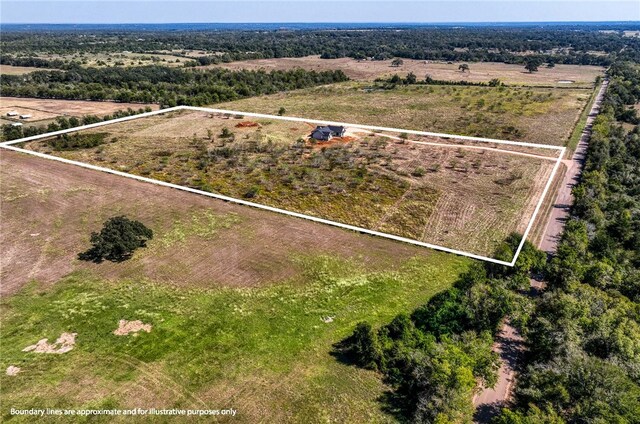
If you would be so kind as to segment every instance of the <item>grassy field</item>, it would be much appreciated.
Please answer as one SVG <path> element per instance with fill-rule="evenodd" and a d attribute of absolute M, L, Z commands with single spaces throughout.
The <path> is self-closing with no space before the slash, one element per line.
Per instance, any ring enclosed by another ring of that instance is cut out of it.
<path fill-rule="evenodd" d="M 376 374 L 340 363 L 331 355 L 332 345 L 351 332 L 355 324 L 364 318 L 376 325 L 388 322 L 397 313 L 411 310 L 439 291 L 450 286 L 471 260 L 285 217 L 12 152 L 2 152 L 2 279 L 13 284 L 0 302 L 0 366 L 20 366 L 17 376 L 1 375 L 3 420 L 9 420 L 8 408 L 172 408 L 235 408 L 240 422 L 303 422 L 393 422 L 377 401 L 386 389 Z M 147 248 L 139 250 L 130 261 L 119 263 L 81 264 L 74 255 L 87 247 L 87 236 L 107 217 L 122 213 L 146 223 L 156 234 Z M 45 337 L 52 341 L 63 332 L 77 333 L 75 348 L 66 354 L 54 355 L 21 352 L 23 348 Z M 139 320 L 152 325 L 151 332 L 125 336 L 113 335 L 120 319 Z M 32 418 L 12 417 L 10 422 L 33 422 Z M 104 417 L 91 421 L 112 422 Z"/>
<path fill-rule="evenodd" d="M 421 144 L 350 127 L 344 140 L 320 143 L 306 139 L 314 125 L 273 119 L 259 119 L 254 122 L 201 112 L 183 112 L 156 116 L 98 128 L 64 139 L 57 139 L 28 143 L 27 148 L 170 182 L 361 227 L 489 256 L 512 231 L 523 232 L 531 217 L 536 202 L 552 169 L 553 160 L 491 149 L 481 150 L 463 146 L 438 146 Z M 425 141 L 447 141 L 435 137 Z M 239 127 L 242 123 L 256 126 Z"/>
<path fill-rule="evenodd" d="M 591 89 L 560 89 L 538 88 L 439 86 L 400 86 L 391 90 L 383 90 L 366 83 L 350 82 L 295 91 L 219 104 L 214 106 L 225 109 L 275 114 L 281 107 L 286 108 L 286 115 L 416 130 L 515 140 L 545 144 L 564 145 L 570 137 L 576 122 L 591 94 Z"/>
<path fill-rule="evenodd" d="M 241 69 L 287 70 L 297 68 L 320 71 L 327 70 L 339 69 L 346 73 L 350 78 L 356 80 L 371 81 L 377 78 L 385 78 L 397 73 L 403 77 L 411 71 L 421 80 L 428 74 L 434 79 L 439 80 L 480 82 L 487 82 L 496 77 L 506 84 L 533 86 L 581 87 L 593 87 L 596 76 L 603 75 L 604 68 L 595 66 L 557 65 L 553 68 L 541 67 L 538 72 L 530 73 L 521 65 L 490 62 L 477 62 L 468 63 L 470 70 L 462 73 L 459 68 L 462 62 L 444 62 L 404 59 L 401 66 L 391 66 L 392 60 L 374 61 L 360 61 L 349 58 L 329 59 L 321 59 L 318 55 L 299 58 L 282 58 L 249 60 L 220 64 L 210 66 L 236 70 Z"/>

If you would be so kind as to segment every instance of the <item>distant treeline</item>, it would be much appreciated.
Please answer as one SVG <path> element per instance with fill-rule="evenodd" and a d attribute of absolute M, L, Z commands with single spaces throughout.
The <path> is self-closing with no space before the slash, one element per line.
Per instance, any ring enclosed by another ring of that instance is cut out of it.
<path fill-rule="evenodd" d="M 342 71 L 326 71 L 320 72 L 298 69 L 287 71 L 233 71 L 221 69 L 189 70 L 152 65 L 138 67 L 82 68 L 78 67 L 64 71 L 36 71 L 26 75 L 1 75 L 0 86 L 4 96 L 89 100 L 110 100 L 126 102 L 159 103 L 163 106 L 189 105 L 198 106 L 248 97 L 344 81 L 349 79 Z"/>
<path fill-rule="evenodd" d="M 576 64 L 609 65 L 615 60 L 640 60 L 640 39 L 622 36 L 621 32 L 603 32 L 596 26 L 556 27 L 530 27 L 420 28 L 355 30 L 239 31 L 136 31 L 5 32 L 0 43 L 0 49 L 5 55 L 28 57 L 44 52 L 58 54 L 91 53 L 119 53 L 126 51 L 141 53 L 168 52 L 186 57 L 188 51 L 202 51 L 210 53 L 199 58 L 192 58 L 192 64 L 202 65 L 246 59 L 292 57 L 319 55 L 324 58 L 350 57 L 357 59 L 371 58 L 380 60 L 397 57 L 425 60 L 470 61 L 490 61 L 510 63 L 523 63 L 526 55 L 538 55 L 545 62 Z"/>

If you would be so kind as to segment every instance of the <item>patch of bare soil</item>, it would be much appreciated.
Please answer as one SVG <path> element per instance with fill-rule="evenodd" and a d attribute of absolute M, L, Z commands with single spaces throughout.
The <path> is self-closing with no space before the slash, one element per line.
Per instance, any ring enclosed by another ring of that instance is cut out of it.
<path fill-rule="evenodd" d="M 118 328 L 112 332 L 116 335 L 123 336 L 131 334 L 129 333 L 134 333 L 135 336 L 139 331 L 144 331 L 148 333 L 151 332 L 152 325 L 146 324 L 139 320 L 129 321 L 122 319 L 120 319 Z"/>
<path fill-rule="evenodd" d="M 6 375 L 10 376 L 14 376 L 18 374 L 21 370 L 19 367 L 11 365 L 6 370 Z"/>
<path fill-rule="evenodd" d="M 257 127 L 258 127 L 261 125 L 256 122 L 250 121 L 243 121 L 245 122 L 241 122 L 235 125 L 238 128 Z"/>
<path fill-rule="evenodd" d="M 62 354 L 71 351 L 75 344 L 75 338 L 78 333 L 71 333 L 65 332 L 53 343 L 49 343 L 47 338 L 39 340 L 36 344 L 28 346 L 21 351 L 25 352 L 46 353 Z"/>

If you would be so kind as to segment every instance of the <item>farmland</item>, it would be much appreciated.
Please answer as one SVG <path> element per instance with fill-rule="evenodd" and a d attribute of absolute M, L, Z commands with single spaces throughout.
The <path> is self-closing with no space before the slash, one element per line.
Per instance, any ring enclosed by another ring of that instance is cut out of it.
<path fill-rule="evenodd" d="M 0 115 L 6 119 L 7 112 L 11 111 L 15 111 L 21 114 L 29 114 L 33 116 L 25 122 L 35 122 L 51 120 L 59 116 L 74 116 L 79 117 L 85 115 L 92 115 L 103 116 L 121 110 L 125 110 L 129 108 L 137 110 L 148 106 L 155 110 L 158 110 L 158 105 L 133 103 L 126 103 L 103 101 L 90 101 L 68 100 L 28 98 L 5 97 L 0 97 Z"/>
<path fill-rule="evenodd" d="M 326 419 L 353 422 L 393 420 L 380 410 L 377 399 L 386 390 L 376 373 L 345 365 L 330 355 L 332 345 L 350 332 L 355 323 L 365 318 L 381 325 L 399 312 L 410 310 L 450 285 L 469 264 L 470 260 L 235 205 L 12 152 L 2 151 L 2 268 L 3 290 L 0 356 L 3 369 L 14 364 L 22 369 L 17 376 L 0 375 L 4 402 L 14 407 L 128 408 L 133 407 L 236 408 L 240 422 L 257 422 L 267 413 L 275 421 L 315 422 Z M 157 233 L 147 248 L 139 250 L 129 262 L 89 264 L 75 260 L 75 255 L 87 247 L 89 233 L 108 217 L 122 213 L 143 221 Z M 53 340 L 65 331 L 77 333 L 75 349 L 61 356 L 22 352 L 23 348 L 44 337 Z M 121 319 L 139 319 L 152 325 L 152 332 L 125 337 L 112 334 Z"/>
<path fill-rule="evenodd" d="M 399 137 L 347 127 L 347 134 L 341 141 L 320 144 L 306 138 L 314 125 L 306 123 L 267 119 L 252 121 L 204 112 L 179 111 L 107 126 L 56 139 L 26 143 L 27 148 L 170 182 L 361 227 L 484 255 L 491 255 L 503 239 L 513 231 L 523 232 L 532 215 L 534 206 L 550 174 L 554 161 L 548 157 L 527 156 L 499 150 L 406 143 Z"/>
<path fill-rule="evenodd" d="M 318 55 L 299 58 L 279 58 L 238 61 L 210 66 L 235 70 L 244 69 L 256 70 L 263 69 L 267 71 L 274 70 L 288 70 L 298 68 L 318 71 L 340 69 L 353 80 L 364 81 L 371 81 L 377 78 L 387 78 L 396 73 L 403 77 L 411 71 L 421 80 L 427 75 L 436 80 L 480 82 L 488 82 L 496 77 L 506 84 L 513 85 L 540 86 L 575 87 L 592 87 L 596 77 L 603 75 L 603 68 L 595 66 L 557 65 L 552 68 L 541 68 L 538 72 L 532 73 L 525 71 L 522 65 L 490 62 L 479 62 L 469 64 L 470 70 L 463 73 L 459 68 L 462 62 L 445 62 L 403 59 L 401 65 L 397 66 L 392 65 L 392 60 L 357 60 L 349 58 L 329 59 L 321 59 Z"/>
<path fill-rule="evenodd" d="M 215 106 L 224 109 L 275 114 L 281 106 L 286 109 L 287 115 L 408 129 L 523 141 L 542 144 L 565 145 L 593 90 L 532 88 L 440 86 L 408 85 L 386 90 L 371 84 L 350 82 L 309 89 L 299 90 L 220 104 Z"/>

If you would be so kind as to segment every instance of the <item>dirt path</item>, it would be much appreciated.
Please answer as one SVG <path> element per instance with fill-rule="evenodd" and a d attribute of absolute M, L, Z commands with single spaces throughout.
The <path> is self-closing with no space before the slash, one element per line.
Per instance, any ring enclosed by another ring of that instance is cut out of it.
<path fill-rule="evenodd" d="M 583 167 L 589 140 L 593 123 L 600 110 L 600 108 L 609 80 L 605 80 L 602 85 L 589 114 L 578 145 L 574 153 L 572 158 L 563 161 L 567 168 L 564 178 L 556 197 L 553 208 L 549 216 L 546 227 L 540 242 L 539 248 L 549 254 L 553 254 L 569 214 L 569 209 L 573 202 L 572 188 L 577 184 Z"/>
<path fill-rule="evenodd" d="M 473 403 L 476 408 L 474 423 L 488 423 L 511 399 L 513 384 L 516 378 L 518 358 L 524 347 L 522 338 L 518 332 L 507 319 L 497 337 L 493 348 L 500 356 L 502 362 L 498 374 L 498 381 L 494 389 L 484 388 L 473 398 Z M 605 80 L 600 89 L 589 114 L 577 148 L 572 158 L 562 162 L 568 167 L 562 183 L 557 193 L 553 208 L 547 222 L 539 247 L 549 254 L 555 253 L 558 241 L 568 217 L 570 207 L 573 202 L 572 189 L 578 181 L 582 170 L 593 123 L 600 110 L 601 105 L 609 80 Z M 531 296 L 539 294 L 545 283 L 531 280 Z"/>
<path fill-rule="evenodd" d="M 476 407 L 476 412 L 474 418 L 475 422 L 486 423 L 497 414 L 504 405 L 506 399 L 509 399 L 512 387 L 515 380 L 516 369 L 519 358 L 524 349 L 523 339 L 515 328 L 506 320 L 495 341 L 493 350 L 499 355 L 501 362 L 501 366 L 499 370 L 499 379 L 494 388 L 484 388 L 474 397 L 473 402 Z"/>

